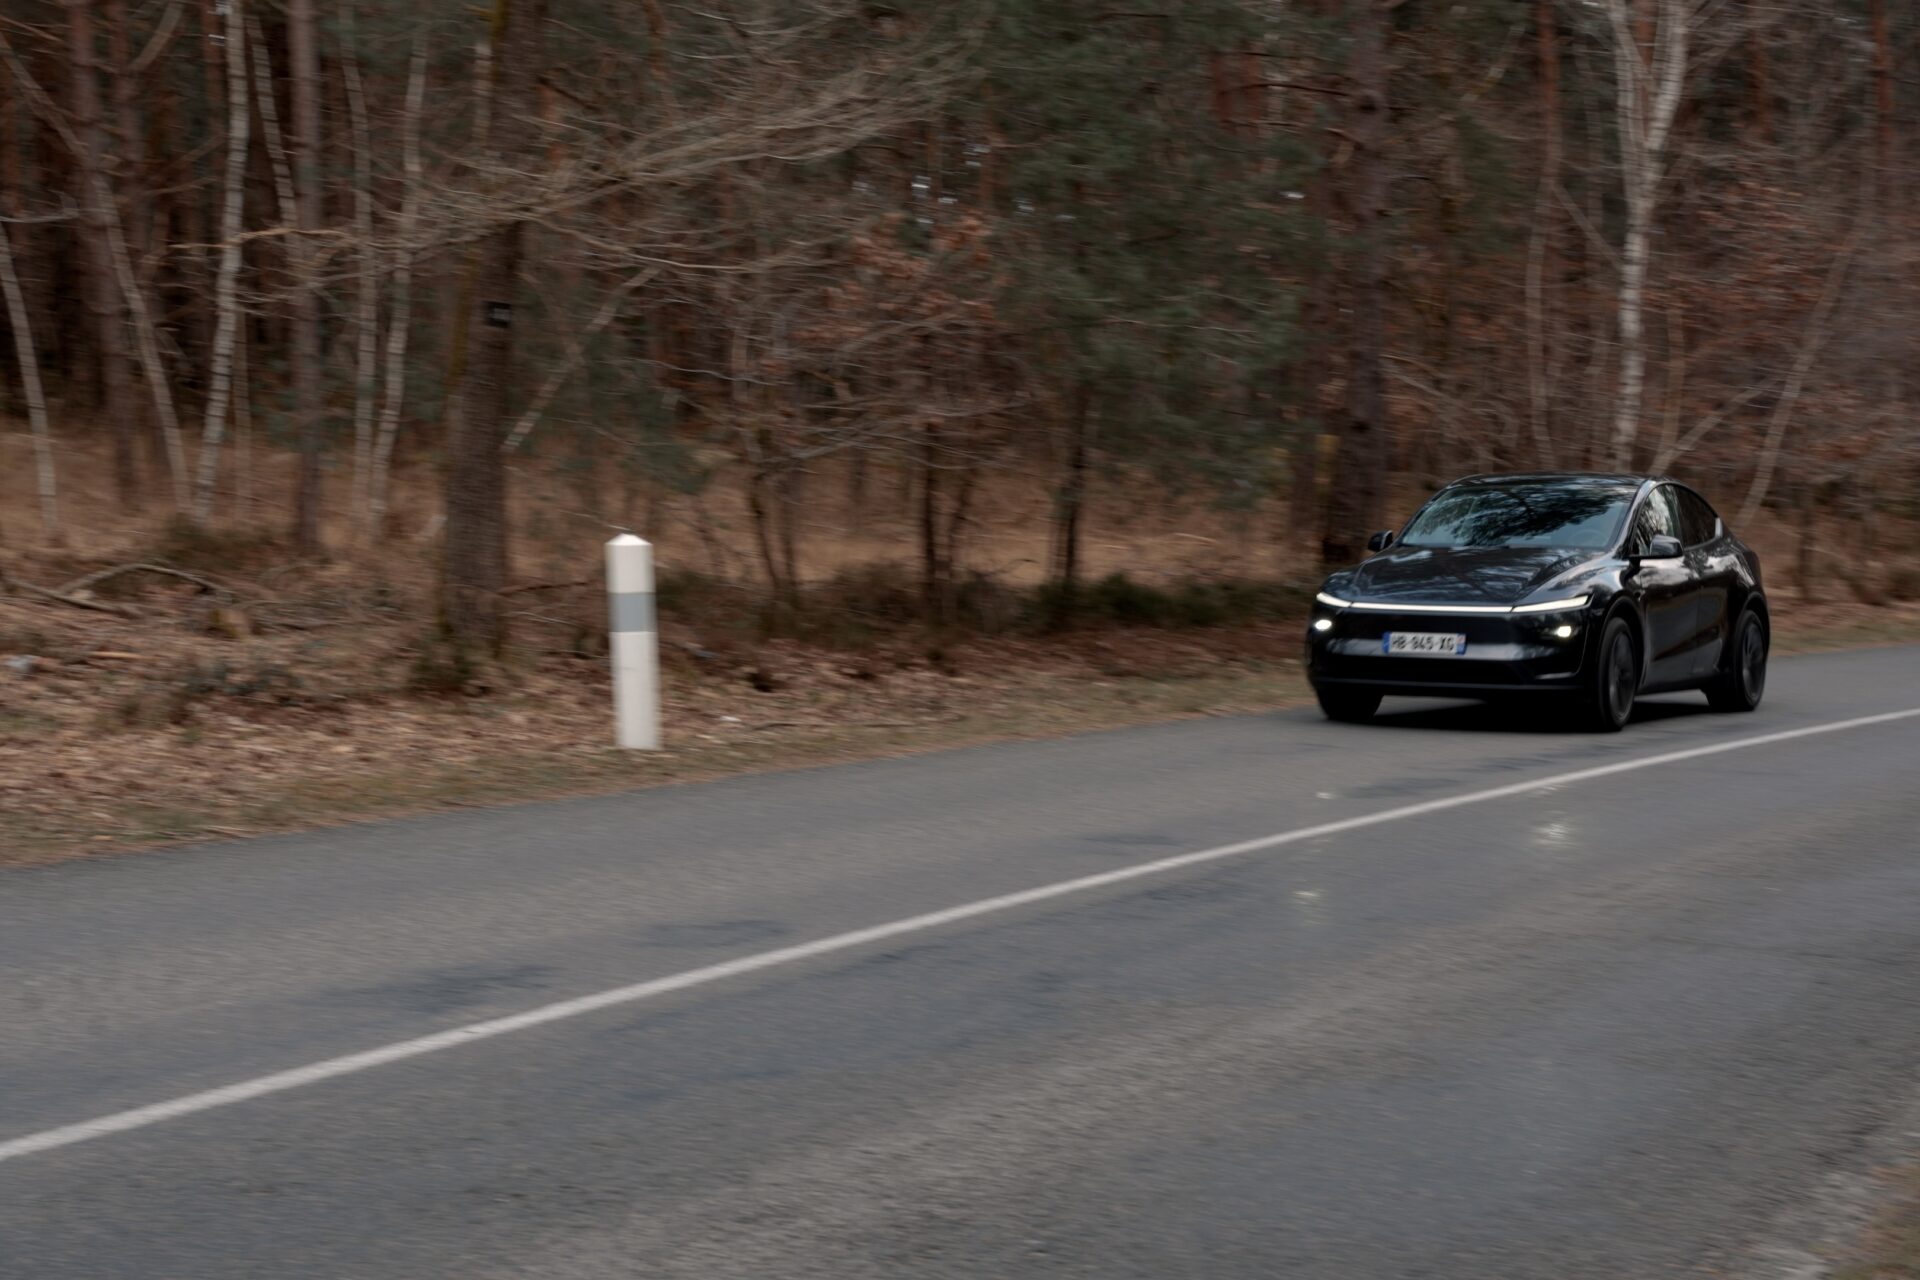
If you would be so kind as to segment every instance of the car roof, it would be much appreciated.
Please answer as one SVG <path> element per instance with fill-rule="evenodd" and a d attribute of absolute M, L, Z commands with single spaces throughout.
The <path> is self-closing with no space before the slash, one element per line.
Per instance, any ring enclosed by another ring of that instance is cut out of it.
<path fill-rule="evenodd" d="M 1480 474 L 1461 478 L 1444 487 L 1477 486 L 1513 483 L 1583 485 L 1602 485 L 1637 488 L 1648 481 L 1663 478 L 1642 475 L 1590 472 L 1521 472 Z"/>

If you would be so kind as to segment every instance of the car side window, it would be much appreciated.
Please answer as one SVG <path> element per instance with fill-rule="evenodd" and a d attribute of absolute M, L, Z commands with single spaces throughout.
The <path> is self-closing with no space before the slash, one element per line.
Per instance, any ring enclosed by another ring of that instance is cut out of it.
<path fill-rule="evenodd" d="M 1717 517 L 1705 501 L 1690 490 L 1677 490 L 1683 532 L 1682 541 L 1688 548 L 1710 542 L 1716 535 Z"/>
<path fill-rule="evenodd" d="M 1663 535 L 1681 538 L 1681 522 L 1672 486 L 1662 485 L 1654 489 L 1636 512 L 1630 549 L 1636 554 L 1645 554 L 1649 549 L 1653 536 Z"/>

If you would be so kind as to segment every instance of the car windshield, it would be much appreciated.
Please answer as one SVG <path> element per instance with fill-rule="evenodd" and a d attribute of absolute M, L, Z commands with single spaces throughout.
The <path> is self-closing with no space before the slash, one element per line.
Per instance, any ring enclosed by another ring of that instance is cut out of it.
<path fill-rule="evenodd" d="M 1559 484 L 1475 485 L 1446 490 L 1435 496 L 1406 529 L 1401 546 L 1445 548 L 1533 547 L 1599 551 L 1612 544 L 1634 491 L 1618 485 Z"/>

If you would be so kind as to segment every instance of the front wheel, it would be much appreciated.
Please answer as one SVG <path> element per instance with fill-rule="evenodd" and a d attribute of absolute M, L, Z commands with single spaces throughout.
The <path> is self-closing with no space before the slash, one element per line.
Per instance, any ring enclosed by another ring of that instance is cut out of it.
<path fill-rule="evenodd" d="M 1332 720 L 1344 722 L 1363 722 L 1369 720 L 1378 709 L 1382 696 L 1379 692 L 1365 689 L 1321 686 L 1315 690 L 1318 701 L 1325 715 Z"/>
<path fill-rule="evenodd" d="M 1617 732 L 1624 728 L 1631 714 L 1639 683 L 1638 657 L 1629 626 L 1622 618 L 1614 617 L 1605 624 L 1597 649 L 1597 662 L 1584 696 L 1586 721 L 1593 729 L 1603 732 Z"/>
<path fill-rule="evenodd" d="M 1768 648 L 1764 625 L 1751 609 L 1743 614 L 1734 636 L 1730 663 L 1705 689 L 1710 705 L 1717 711 L 1748 712 L 1755 710 L 1761 701 L 1765 688 Z"/>

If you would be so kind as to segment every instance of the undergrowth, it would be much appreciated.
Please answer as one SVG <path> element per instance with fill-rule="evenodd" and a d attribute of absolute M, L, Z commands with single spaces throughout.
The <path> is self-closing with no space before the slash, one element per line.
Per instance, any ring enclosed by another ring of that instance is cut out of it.
<path fill-rule="evenodd" d="M 1159 586 L 1117 573 L 1067 591 L 1057 586 L 1017 587 L 980 574 L 965 575 L 949 587 L 944 601 L 930 609 L 923 585 L 905 565 L 881 562 L 844 570 L 781 600 L 765 590 L 682 570 L 662 575 L 658 585 L 660 614 L 691 629 L 705 646 L 718 648 L 770 639 L 789 639 L 835 649 L 858 650 L 888 640 L 931 633 L 951 636 L 1026 637 L 1108 626 L 1178 629 L 1222 627 L 1289 620 L 1303 615 L 1311 590 L 1294 584 L 1244 579 L 1192 579 Z"/>
<path fill-rule="evenodd" d="M 107 730 L 160 728 L 188 724 L 196 707 L 217 699 L 231 699 L 260 705 L 287 706 L 303 701 L 303 685 L 299 676 L 283 664 L 262 660 L 242 662 L 218 659 L 192 662 L 137 679 L 128 690 L 104 704 L 99 713 L 100 727 Z"/>
<path fill-rule="evenodd" d="M 154 562 L 188 571 L 218 575 L 243 575 L 286 560 L 285 540 L 275 532 L 241 526 L 202 525 L 184 516 L 175 516 L 161 531 L 146 557 Z"/>

